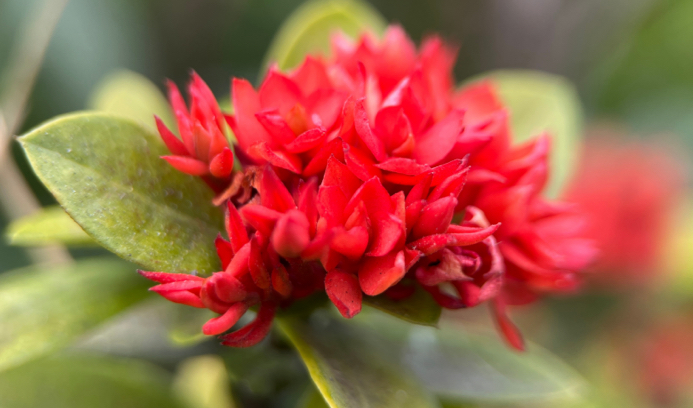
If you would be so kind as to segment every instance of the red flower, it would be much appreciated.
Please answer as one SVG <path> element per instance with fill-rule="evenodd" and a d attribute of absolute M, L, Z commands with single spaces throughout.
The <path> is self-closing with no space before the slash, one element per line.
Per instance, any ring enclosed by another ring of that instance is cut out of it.
<path fill-rule="evenodd" d="M 288 299 L 293 300 L 306 296 L 323 287 L 324 273 L 317 264 L 296 259 L 307 246 L 315 228 L 316 216 L 311 217 L 315 212 L 315 183 L 301 186 L 298 207 L 292 197 L 270 168 L 266 167 L 257 186 L 260 199 L 245 205 L 240 214 L 229 200 L 225 222 L 228 241 L 219 236 L 215 243 L 224 270 L 216 273 L 205 279 L 191 275 L 156 272 L 139 272 L 144 276 L 161 284 L 150 289 L 171 301 L 195 307 L 205 307 L 221 315 L 205 323 L 202 331 L 208 335 L 219 335 L 230 329 L 251 306 L 260 305 L 255 321 L 239 330 L 222 336 L 223 344 L 236 347 L 249 347 L 262 340 L 269 332 L 276 308 Z"/>
<path fill-rule="evenodd" d="M 462 202 L 469 202 L 483 210 L 489 221 L 503 224 L 496 235 L 507 267 L 507 280 L 503 300 L 513 304 L 527 303 L 544 293 L 572 291 L 578 287 L 580 279 L 577 274 L 594 259 L 596 253 L 594 242 L 584 237 L 585 215 L 573 204 L 547 201 L 541 194 L 546 184 L 548 168 L 547 160 L 550 147 L 549 137 L 545 135 L 520 146 L 509 146 L 510 134 L 507 124 L 507 116 L 491 84 L 487 82 L 480 82 L 460 91 L 456 97 L 456 104 L 467 109 L 471 117 L 494 134 L 489 144 L 471 158 L 470 186 L 463 193 Z"/>
<path fill-rule="evenodd" d="M 470 238 L 475 235 L 474 240 L 468 240 L 469 244 L 465 246 L 449 245 L 441 250 L 425 255 L 416 267 L 416 277 L 418 281 L 434 298 L 442 306 L 449 309 L 457 309 L 475 306 L 487 300 L 494 299 L 501 291 L 504 279 L 504 265 L 495 238 L 487 233 L 496 231 L 499 225 L 490 226 L 481 211 L 474 207 L 468 207 L 464 222 L 460 225 L 450 225 L 448 231 L 450 236 Z M 458 295 L 459 299 L 443 292 L 438 285 L 442 283 L 451 283 Z M 431 252 L 429 248 L 425 253 Z M 482 237 L 478 242 L 473 242 Z"/>
<path fill-rule="evenodd" d="M 592 241 L 580 237 L 585 219 L 572 205 L 546 201 L 541 196 L 546 180 L 549 137 L 542 137 L 523 146 L 512 147 L 507 114 L 491 83 L 484 81 L 456 91 L 452 87 L 452 52 L 435 38 L 425 42 L 415 64 L 405 64 L 410 71 L 401 70 L 402 77 L 395 80 L 389 71 L 383 79 L 387 83 L 398 83 L 393 87 L 367 87 L 365 96 L 354 103 L 353 113 L 347 100 L 340 136 L 350 147 L 344 151 L 346 165 L 363 180 L 373 175 L 381 178 L 388 189 L 400 188 L 417 183 L 432 167 L 440 168 L 450 165 L 453 160 L 470 157 L 469 185 L 457 198 L 457 212 L 474 205 L 485 212 L 489 222 L 502 224 L 496 235 L 507 270 L 507 278 L 502 297 L 497 298 L 495 310 L 499 313 L 506 309 L 501 303 L 525 303 L 546 292 L 575 290 L 578 283 L 577 273 L 594 259 L 595 251 Z M 350 46 L 339 43 L 336 60 L 353 76 L 360 76 L 375 84 L 380 84 L 378 58 L 399 48 L 405 62 L 411 54 L 411 45 L 405 41 L 384 41 L 379 45 L 366 36 L 356 45 Z M 499 324 L 510 337 L 518 337 L 505 317 L 498 315 Z"/>
<path fill-rule="evenodd" d="M 259 318 L 270 319 L 275 308 L 322 289 L 347 319 L 360 312 L 363 296 L 383 295 L 405 300 L 419 284 L 443 307 L 457 309 L 492 300 L 499 327 L 513 347 L 522 348 L 522 337 L 505 315 L 505 304 L 529 301 L 540 293 L 574 288 L 577 271 L 592 258 L 591 245 L 576 237 L 580 222 L 571 206 L 546 201 L 540 195 L 546 179 L 548 138 L 541 138 L 524 146 L 511 147 L 507 113 L 487 81 L 456 91 L 451 71 L 456 53 L 435 36 L 426 40 L 418 52 L 401 28 L 394 25 L 380 42 L 367 35 L 355 43 L 338 36 L 333 41 L 333 58 L 326 60 L 309 57 L 294 72 L 282 73 L 272 67 L 257 92 L 247 81 L 234 79 L 232 88 L 233 116 L 225 116 L 238 141 L 236 151 L 245 172 L 214 186 L 229 187 L 217 200 L 230 198 L 227 229 L 230 242 L 218 238 L 216 245 L 225 270 L 203 281 L 211 287 L 206 293 L 194 286 L 203 284 L 192 278 L 180 291 L 156 291 L 175 301 L 184 299 L 192 305 L 202 305 L 222 314 L 213 332 L 231 327 L 238 313 L 259 302 Z M 206 125 L 207 134 L 223 134 L 218 108 L 207 88 L 194 77 L 191 93 L 193 98 L 192 117 Z M 189 117 L 177 91 L 171 97 L 184 141 Z M 247 298 L 228 294 L 229 276 L 242 283 Z M 243 194 L 238 195 L 240 179 L 247 180 Z M 444 285 L 453 287 L 454 292 L 442 290 Z"/>
<path fill-rule="evenodd" d="M 466 286 L 476 277 L 481 285 L 491 278 L 501 279 L 503 267 L 495 262 L 492 269 L 487 263 L 482 266 L 482 259 L 489 261 L 495 244 L 492 240 L 486 241 L 498 227 L 472 221 L 471 217 L 461 225 L 452 223 L 458 195 L 464 184 L 467 167 L 461 160 L 456 163 L 456 170 L 447 174 L 434 170 L 428 172 L 424 178 L 405 195 L 403 191 L 390 195 L 377 176 L 363 182 L 344 164 L 332 157 L 328 163 L 318 195 L 318 208 L 321 218 L 317 227 L 321 233 L 329 236 L 329 248 L 323 253 L 322 264 L 328 272 L 326 291 L 345 317 L 353 317 L 361 308 L 361 291 L 368 296 L 379 295 L 394 287 L 412 270 L 412 277 L 441 299 L 461 305 L 472 306 L 491 296 L 485 293 L 479 296 L 479 288 Z M 441 292 L 437 285 L 448 282 L 455 284 L 463 300 L 453 299 Z M 488 285 L 483 287 L 486 292 L 493 293 Z M 478 249 L 473 246 L 483 242 Z M 477 211 L 470 208 L 470 215 Z"/>
<path fill-rule="evenodd" d="M 662 270 L 662 254 L 672 215 L 683 191 L 683 171 L 673 154 L 652 143 L 635 142 L 625 143 L 614 135 L 614 131 L 605 129 L 597 132 L 602 137 L 587 144 L 581 165 L 566 195 L 567 199 L 578 204 L 590 217 L 586 235 L 595 241 L 600 251 L 597 261 L 591 268 L 591 280 L 601 285 L 615 288 L 650 283 Z"/>
<path fill-rule="evenodd" d="M 233 79 L 232 90 L 232 99 L 235 109 L 235 114 L 226 118 L 238 141 L 238 148 L 256 164 L 269 163 L 276 167 L 307 176 L 318 174 L 322 170 L 328 157 L 335 152 L 328 138 L 337 123 L 346 94 L 337 90 L 331 85 L 325 65 L 318 60 L 308 57 L 300 67 L 290 75 L 285 75 L 272 68 L 257 93 L 248 81 L 240 79 Z"/>
<path fill-rule="evenodd" d="M 233 170 L 234 158 L 224 134 L 224 120 L 217 102 L 211 91 L 199 76 L 193 71 L 188 89 L 191 100 L 190 111 L 186 106 L 185 102 L 176 85 L 172 82 L 168 81 L 169 99 L 177 120 L 178 128 L 182 141 L 177 138 L 163 123 L 160 118 L 156 117 L 156 124 L 162 139 L 173 155 L 162 157 L 176 169 L 185 173 L 196 176 L 202 176 L 209 185 L 218 192 L 225 187 Z"/>

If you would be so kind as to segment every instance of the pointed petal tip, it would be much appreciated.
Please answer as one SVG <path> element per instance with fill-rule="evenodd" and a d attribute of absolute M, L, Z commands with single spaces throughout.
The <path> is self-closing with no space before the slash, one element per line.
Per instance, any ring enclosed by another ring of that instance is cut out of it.
<path fill-rule="evenodd" d="M 219 178 L 226 178 L 230 176 L 233 170 L 234 160 L 233 154 L 229 147 L 224 147 L 221 152 L 212 159 L 209 166 L 209 169 L 213 176 Z"/>
<path fill-rule="evenodd" d="M 207 164 L 199 160 L 195 159 L 185 156 L 178 156 L 174 155 L 172 156 L 161 156 L 159 157 L 165 160 L 173 167 L 177 170 L 184 173 L 194 176 L 201 176 L 205 175 L 209 173 L 209 169 Z"/>

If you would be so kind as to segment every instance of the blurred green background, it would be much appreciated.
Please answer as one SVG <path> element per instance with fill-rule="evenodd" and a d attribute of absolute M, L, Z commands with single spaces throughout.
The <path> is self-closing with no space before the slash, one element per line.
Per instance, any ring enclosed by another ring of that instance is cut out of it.
<path fill-rule="evenodd" d="M 575 84 L 586 109 L 588 122 L 612 121 L 624 125 L 633 137 L 663 137 L 681 146 L 681 155 L 691 160 L 693 148 L 693 0 L 371 0 L 371 4 L 390 22 L 400 23 L 416 41 L 435 31 L 460 48 L 456 71 L 458 81 L 493 69 L 536 69 L 565 76 Z M 28 105 L 27 116 L 19 134 L 56 115 L 85 108 L 92 89 L 105 77 L 120 67 L 141 73 L 161 87 L 167 77 L 181 84 L 187 81 L 189 70 L 196 69 L 220 99 L 229 93 L 230 76 L 246 77 L 255 83 L 264 54 L 281 22 L 304 0 L 70 0 L 57 26 Z M 296 371 L 273 371 L 277 366 L 300 367 L 300 361 L 289 350 L 257 349 L 237 357 L 239 374 L 247 378 L 248 394 L 271 394 Z M 85 377 L 103 378 L 108 374 L 90 369 L 91 365 L 157 378 L 161 374 L 126 360 L 98 362 L 87 357 L 82 365 L 67 370 L 59 357 L 41 368 L 29 364 L 9 382 L 0 385 L 0 391 L 35 380 L 42 369 L 66 372 L 65 384 L 77 384 Z M 43 0 L 0 0 L 0 94 L 8 85 L 3 78 L 21 27 L 36 14 Z M 574 331 L 564 331 L 564 346 L 580 339 L 579 332 L 589 332 L 581 323 L 596 325 L 608 299 L 597 298 L 552 304 L 560 320 L 569 316 Z M 116 354 L 147 358 L 166 368 L 183 358 L 175 352 L 145 347 L 150 335 L 146 330 L 131 346 L 118 347 L 134 339 L 112 339 L 102 345 L 97 338 L 95 349 Z M 163 384 L 145 384 L 148 390 L 124 381 L 118 395 L 135 395 L 128 403 L 171 405 L 156 392 Z M 26 251 L 0 240 L 0 272 L 30 264 Z M 55 203 L 50 195 L 33 176 L 16 144 L 12 152 L 43 205 Z M 129 328 L 147 326 L 154 331 L 160 318 L 172 312 L 154 310 L 135 321 L 123 320 Z M 214 359 L 192 362 L 186 375 L 214 371 L 220 363 Z M 221 352 L 219 347 L 209 342 L 186 352 L 190 355 Z M 248 365 L 257 364 L 253 358 L 262 353 L 276 353 L 251 373 L 242 371 Z M 67 394 L 77 391 L 57 385 L 53 392 Z M 0 211 L 0 229 L 5 230 L 8 216 Z M 284 388 L 284 393 L 300 395 L 304 389 Z M 81 250 L 74 255 L 93 255 L 100 250 Z M 589 302 L 595 310 L 582 307 Z"/>

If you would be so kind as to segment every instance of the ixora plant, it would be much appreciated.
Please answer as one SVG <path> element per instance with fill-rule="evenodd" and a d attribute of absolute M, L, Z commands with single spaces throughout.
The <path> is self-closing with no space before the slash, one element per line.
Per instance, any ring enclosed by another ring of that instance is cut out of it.
<path fill-rule="evenodd" d="M 27 294 L 26 303 L 39 298 L 46 306 L 41 321 L 63 314 L 60 332 L 43 334 L 45 342 L 35 341 L 39 323 L 28 322 L 9 337 L 0 336 L 0 365 L 15 366 L 67 343 L 81 331 L 145 298 L 144 277 L 158 284 L 149 289 L 173 302 L 215 313 L 200 329 L 206 336 L 219 336 L 222 345 L 243 348 L 259 344 L 276 325 L 302 357 L 319 392 L 330 407 L 434 407 L 445 401 L 516 403 L 573 396 L 580 383 L 570 371 L 539 350 L 522 353 L 475 343 L 462 333 L 421 329 L 438 341 L 413 345 L 392 333 L 410 333 L 413 325 L 436 326 L 442 309 L 466 309 L 488 304 L 500 333 L 511 349 L 526 350 L 522 335 L 507 315 L 508 306 L 530 303 L 547 294 L 573 292 L 580 286 L 580 272 L 596 254 L 591 242 L 581 237 L 582 216 L 571 204 L 546 198 L 557 194 L 568 175 L 577 143 L 579 108 L 569 87 L 559 80 L 536 73 L 497 73 L 456 86 L 452 74 L 456 51 L 437 37 L 428 38 L 417 48 L 399 25 L 387 26 L 369 8 L 353 2 L 310 3 L 289 19 L 269 52 L 267 68 L 258 87 L 243 79 L 232 79 L 229 111 L 223 109 L 202 79 L 193 72 L 185 98 L 174 83 L 167 83 L 170 107 L 160 101 L 156 87 L 129 73 L 116 77 L 96 94 L 93 105 L 104 112 L 71 113 L 48 122 L 19 139 L 35 172 L 79 228 L 56 209 L 16 223 L 9 232 L 16 243 L 35 244 L 38 238 L 67 244 L 95 242 L 144 270 L 111 261 L 82 261 L 46 278 L 52 285 Z M 404 326 L 357 316 L 370 306 L 409 322 Z M 351 324 L 330 314 L 330 301 Z M 480 359 L 495 367 L 502 379 L 490 374 Z M 398 337 L 371 344 L 368 336 Z M 398 347 L 409 352 L 389 359 Z"/>

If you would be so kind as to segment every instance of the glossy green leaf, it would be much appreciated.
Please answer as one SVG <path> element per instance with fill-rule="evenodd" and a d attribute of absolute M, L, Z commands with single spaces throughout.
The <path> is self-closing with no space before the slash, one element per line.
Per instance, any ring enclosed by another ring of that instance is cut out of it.
<path fill-rule="evenodd" d="M 63 209 L 58 206 L 54 206 L 45 208 L 39 212 L 22 218 L 15 221 L 10 224 L 7 229 L 6 234 L 10 244 L 20 246 L 34 246 L 54 244 L 59 244 L 79 246 L 84 245 L 96 245 L 96 242 L 88 235 L 84 231 Z"/>
<path fill-rule="evenodd" d="M 387 24 L 382 16 L 368 4 L 357 0 L 312 0 L 302 5 L 289 16 L 275 36 L 266 56 L 263 66 L 267 68 L 271 63 L 277 63 L 280 69 L 289 69 L 297 66 L 307 54 L 317 54 L 328 55 L 330 48 L 330 36 L 336 31 L 341 31 L 354 38 L 364 31 L 370 31 L 376 34 L 380 34 L 384 31 Z"/>
<path fill-rule="evenodd" d="M 4 408 L 37 408 L 41 407 L 64 408 L 184 408 L 182 404 L 175 399 L 169 388 L 170 376 L 164 370 L 143 361 L 129 360 L 95 355 L 91 356 L 66 354 L 39 360 L 0 374 L 0 404 Z"/>
<path fill-rule="evenodd" d="M 417 291 L 410 297 L 402 301 L 396 301 L 388 297 L 384 296 L 371 297 L 365 296 L 363 300 L 364 304 L 389 314 L 405 321 L 412 323 L 429 326 L 436 326 L 441 314 L 441 308 L 432 298 L 429 294 L 420 288 L 417 288 Z"/>
<path fill-rule="evenodd" d="M 19 139 L 37 175 L 53 194 L 61 205 L 80 226 L 101 245 L 120 256 L 151 270 L 174 272 L 198 272 L 208 274 L 220 268 L 213 242 L 218 232 L 223 230 L 223 213 L 211 204 L 213 193 L 201 180 L 178 172 L 158 157 L 168 153 L 162 142 L 154 135 L 130 120 L 104 113 L 76 113 L 57 118 L 37 128 Z"/>
<path fill-rule="evenodd" d="M 88 105 L 90 109 L 107 112 L 129 118 L 154 131 L 156 127 L 153 115 L 159 116 L 168 127 L 174 128 L 173 114 L 167 100 L 157 86 L 144 76 L 128 70 L 120 70 L 110 74 L 97 85 L 90 98 Z"/>
<path fill-rule="evenodd" d="M 559 195 L 574 171 L 579 156 L 582 136 L 583 114 L 581 102 L 573 85 L 561 77 L 537 71 L 505 70 L 484 74 L 480 77 L 492 79 L 498 88 L 501 97 L 510 111 L 514 142 L 521 143 L 548 131 L 551 136 L 550 171 L 548 184 L 545 193 L 550 197 L 555 198 Z"/>
<path fill-rule="evenodd" d="M 133 266 L 117 259 L 99 258 L 47 270 L 43 267 L 34 266 L 6 273 L 0 277 L 0 370 L 18 365 L 67 345 L 76 338 L 111 317 L 145 298 L 148 282 L 136 274 Z"/>
<path fill-rule="evenodd" d="M 302 357 L 313 381 L 331 408 L 358 408 L 367 407 L 390 408 L 416 408 L 439 407 L 438 403 L 409 373 L 404 367 L 398 365 L 398 361 L 383 344 L 368 337 L 369 333 L 331 317 L 327 314 L 317 312 L 308 321 L 294 318 L 283 318 L 279 320 L 281 328 Z"/>

